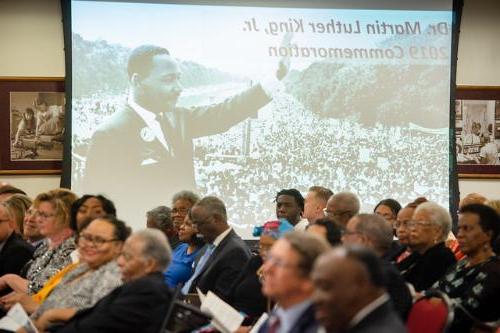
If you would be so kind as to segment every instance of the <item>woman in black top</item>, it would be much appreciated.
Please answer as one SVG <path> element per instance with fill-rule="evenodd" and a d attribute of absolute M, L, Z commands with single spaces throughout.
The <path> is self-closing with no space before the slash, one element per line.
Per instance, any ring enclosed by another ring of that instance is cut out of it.
<path fill-rule="evenodd" d="M 444 292 L 456 302 L 454 319 L 450 332 L 469 332 L 474 322 L 491 322 L 500 320 L 500 308 L 497 303 L 500 298 L 500 258 L 493 252 L 492 245 L 500 231 L 500 218 L 492 208 L 483 205 L 473 204 L 461 208 L 457 237 L 461 251 L 467 256 L 456 264 L 437 284 L 437 288 Z"/>
<path fill-rule="evenodd" d="M 445 273 L 456 261 L 455 257 L 450 249 L 446 247 L 444 242 L 451 228 L 451 217 L 447 210 L 433 202 L 427 202 L 418 206 L 415 211 L 411 220 L 408 224 L 410 228 L 409 244 L 412 254 L 404 260 L 399 263 L 398 267 L 404 279 L 413 286 L 417 292 L 430 288 L 434 283 L 442 277 Z"/>

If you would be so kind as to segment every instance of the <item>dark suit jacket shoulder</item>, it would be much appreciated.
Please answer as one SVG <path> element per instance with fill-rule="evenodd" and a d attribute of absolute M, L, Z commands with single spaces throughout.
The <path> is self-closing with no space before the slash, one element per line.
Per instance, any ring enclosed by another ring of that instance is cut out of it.
<path fill-rule="evenodd" d="M 413 302 L 411 294 L 409 289 L 405 281 L 395 266 L 391 263 L 386 260 L 382 260 L 382 268 L 386 278 L 386 288 L 391 300 L 395 310 L 400 316 L 404 320 L 406 320 L 407 315 L 409 312 Z"/>
<path fill-rule="evenodd" d="M 157 333 L 167 313 L 167 309 L 172 301 L 172 296 L 170 291 L 163 280 L 163 275 L 157 272 L 127 283 L 116 289 L 90 309 L 79 311 L 67 325 L 57 332 L 65 333 L 88 332 L 116 332 L 124 333 L 128 332 L 133 333 L 137 332 L 152 333 Z"/>
<path fill-rule="evenodd" d="M 210 290 L 223 299 L 228 299 L 232 285 L 237 278 L 242 268 L 250 258 L 251 254 L 249 249 L 242 239 L 232 229 L 229 233 L 216 248 L 205 265 L 199 276 L 192 284 L 190 292 L 195 292 L 196 286 L 205 293 Z M 200 257 L 204 254 L 201 252 Z"/>
<path fill-rule="evenodd" d="M 389 302 L 385 302 L 364 318 L 356 325 L 345 332 L 346 333 L 406 333 L 407 331 L 403 323 L 397 314 L 393 309 Z"/>
<path fill-rule="evenodd" d="M 10 273 L 15 274 L 19 274 L 24 265 L 33 257 L 34 248 L 30 244 L 25 241 L 17 234 L 13 232 L 6 241 L 0 253 L 0 276 Z"/>
<path fill-rule="evenodd" d="M 311 304 L 300 316 L 296 321 L 294 326 L 291 329 L 289 333 L 316 333 L 319 327 L 319 323 L 316 321 L 315 316 L 314 305 Z M 259 328 L 258 333 L 267 333 L 269 329 L 269 320 L 268 320 Z"/>

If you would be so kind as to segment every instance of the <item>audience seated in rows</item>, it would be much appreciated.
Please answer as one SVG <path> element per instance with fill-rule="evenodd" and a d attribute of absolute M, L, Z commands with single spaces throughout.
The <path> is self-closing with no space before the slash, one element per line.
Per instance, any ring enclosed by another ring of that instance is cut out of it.
<path fill-rule="evenodd" d="M 136 233 L 122 246 L 128 232 L 126 225 L 105 213 L 117 214 L 113 202 L 102 196 L 86 195 L 79 199 L 70 191 L 59 189 L 40 194 L 29 209 L 30 200 L 24 195 L 9 193 L 0 201 L 0 218 L 9 221 L 0 225 L 6 228 L 8 237 L 24 238 L 37 246 L 34 259 L 15 275 L 0 273 L 0 287 L 7 293 L 11 288 L 16 291 L 0 298 L 0 302 L 7 309 L 19 301 L 31 314 L 41 332 L 56 322 L 64 324 L 61 332 L 116 331 L 123 332 L 157 332 L 173 299 L 170 288 L 182 287 L 182 293 L 194 293 L 198 287 L 205 293 L 211 290 L 247 316 L 244 325 L 253 324 L 262 312 L 269 312 L 270 317 L 258 331 L 263 332 L 315 332 L 321 323 L 326 332 L 404 331 L 401 322 L 411 305 L 411 296 L 403 278 L 415 289 L 415 296 L 437 287 L 453 300 L 455 316 L 451 332 L 468 332 L 471 327 L 490 325 L 500 319 L 496 304 L 500 291 L 500 263 L 494 248 L 500 227 L 499 215 L 483 204 L 492 202 L 477 194 L 467 195 L 461 200 L 457 240 L 451 232 L 451 218 L 446 209 L 421 197 L 402 208 L 394 199 L 384 199 L 377 204 L 373 214 L 359 214 L 360 200 L 353 192 L 340 192 L 333 196 L 324 186 L 309 187 L 305 202 L 300 192 L 294 189 L 280 190 L 275 197 L 277 220 L 265 223 L 259 241 L 259 255 L 251 256 L 247 246 L 230 226 L 224 202 L 215 197 L 198 198 L 193 192 L 183 191 L 173 196 L 171 210 L 166 206 L 148 212 L 148 226 L 171 231 L 146 230 Z M 61 244 L 74 242 L 74 234 L 78 229 L 81 233 L 77 243 L 82 261 L 73 264 L 74 252 L 61 249 Z M 9 243 L 5 241 L 0 247 L 0 269 L 7 252 Z M 317 257 L 341 241 L 345 244 L 315 261 Z M 166 237 L 178 247 L 172 256 Z M 120 253 L 119 262 L 121 275 L 114 260 Z M 401 274 L 389 262 L 398 263 Z M 58 260 L 48 259 L 46 253 L 56 256 Z M 9 258 L 19 258 L 17 249 Z M 237 332 L 246 332 L 249 328 L 243 327 Z M 454 265 L 456 258 L 466 257 Z"/>
<path fill-rule="evenodd" d="M 380 261 L 374 253 L 367 249 L 338 247 L 320 256 L 316 262 L 312 274 L 312 280 L 314 284 L 313 298 L 315 307 L 316 317 L 327 333 L 359 333 L 380 332 L 403 333 L 407 331 L 400 318 L 394 310 L 389 300 L 389 296 L 384 287 L 384 277 Z"/>
<path fill-rule="evenodd" d="M 426 202 L 417 207 L 409 224 L 410 229 L 409 240 L 409 246 L 412 252 L 411 255 L 399 263 L 398 267 L 406 281 L 411 284 L 416 292 L 421 291 L 431 287 L 436 281 L 442 277 L 449 267 L 457 261 L 450 249 L 446 247 L 444 242 L 451 229 L 451 216 L 447 210 L 433 202 Z"/>

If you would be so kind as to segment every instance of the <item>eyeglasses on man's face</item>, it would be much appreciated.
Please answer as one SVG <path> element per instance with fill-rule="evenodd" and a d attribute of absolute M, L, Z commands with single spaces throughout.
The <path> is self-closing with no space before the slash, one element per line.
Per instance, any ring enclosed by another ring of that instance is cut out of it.
<path fill-rule="evenodd" d="M 336 218 L 334 217 L 339 217 L 345 214 L 349 213 L 351 212 L 347 210 L 341 211 L 337 211 L 335 212 L 327 210 L 327 208 L 324 208 L 323 211 L 324 216 L 327 217 Z"/>

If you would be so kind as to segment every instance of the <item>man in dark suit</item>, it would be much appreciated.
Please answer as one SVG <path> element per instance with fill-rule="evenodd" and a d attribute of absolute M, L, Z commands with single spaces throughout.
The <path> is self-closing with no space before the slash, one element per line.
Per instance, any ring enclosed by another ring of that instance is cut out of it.
<path fill-rule="evenodd" d="M 365 248 L 355 248 L 339 247 L 326 253 L 319 258 L 314 266 L 312 277 L 315 290 L 313 296 L 316 312 L 316 317 L 328 333 L 378 333 L 383 332 L 400 333 L 407 332 L 399 316 L 394 310 L 384 287 L 384 275 L 382 271 L 380 260 L 376 254 Z"/>
<path fill-rule="evenodd" d="M 0 276 L 10 273 L 15 274 L 19 274 L 22 268 L 32 257 L 34 251 L 33 247 L 21 238 L 22 237 L 14 232 L 15 222 L 6 206 L 2 203 L 0 203 Z"/>
<path fill-rule="evenodd" d="M 381 216 L 376 214 L 360 214 L 351 218 L 347 224 L 342 240 L 344 245 L 355 245 L 365 247 L 373 251 L 381 258 L 382 270 L 385 275 L 386 288 L 396 311 L 400 314 L 401 318 L 405 320 L 413 303 L 410 291 L 405 281 L 395 266 L 383 257 L 391 248 L 393 237 L 393 229 L 391 224 Z"/>
<path fill-rule="evenodd" d="M 133 50 L 128 60 L 129 96 L 126 104 L 117 112 L 99 126 L 92 138 L 87 155 L 85 176 L 83 186 L 85 192 L 104 192 L 117 201 L 132 189 L 146 189 L 146 194 L 136 199 L 136 207 L 149 207 L 155 204 L 150 198 L 164 200 L 180 190 L 196 190 L 193 161 L 193 139 L 224 132 L 243 120 L 257 115 L 257 111 L 270 101 L 270 95 L 278 80 L 268 85 L 258 84 L 241 93 L 218 104 L 200 107 L 184 108 L 176 105 L 182 90 L 180 82 L 180 69 L 176 61 L 166 49 L 151 45 L 143 45 Z M 277 77 L 281 78 L 288 72 L 283 65 L 277 73 Z"/>
<path fill-rule="evenodd" d="M 311 297 L 313 290 L 313 286 L 310 275 L 315 259 L 328 250 L 329 246 L 325 240 L 313 234 L 298 231 L 294 231 L 286 234 L 275 242 L 264 261 L 263 270 L 264 277 L 262 286 L 262 290 L 265 295 L 275 301 L 277 305 L 270 315 L 269 319 L 260 327 L 259 333 L 291 333 L 318 332 L 318 323 L 315 318 L 315 312 Z"/>
<path fill-rule="evenodd" d="M 86 332 L 155 333 L 159 332 L 172 300 L 172 294 L 164 282 L 162 273 L 170 263 L 171 257 L 171 250 L 163 233 L 159 230 L 147 229 L 135 233 L 127 239 L 121 255 L 118 260 L 124 284 L 116 289 L 91 308 L 77 312 L 73 318 L 61 329 L 56 332 L 67 333 Z"/>
<path fill-rule="evenodd" d="M 182 290 L 184 294 L 196 292 L 196 287 L 205 293 L 210 290 L 222 298 L 227 298 L 231 289 L 232 284 L 237 278 L 239 273 L 242 268 L 250 258 L 250 251 L 243 241 L 227 223 L 227 215 L 224 203 L 218 198 L 211 196 L 207 196 L 198 201 L 192 208 L 189 214 L 192 222 L 207 243 L 201 252 L 197 260 L 193 274 L 190 279 L 186 282 Z"/>

